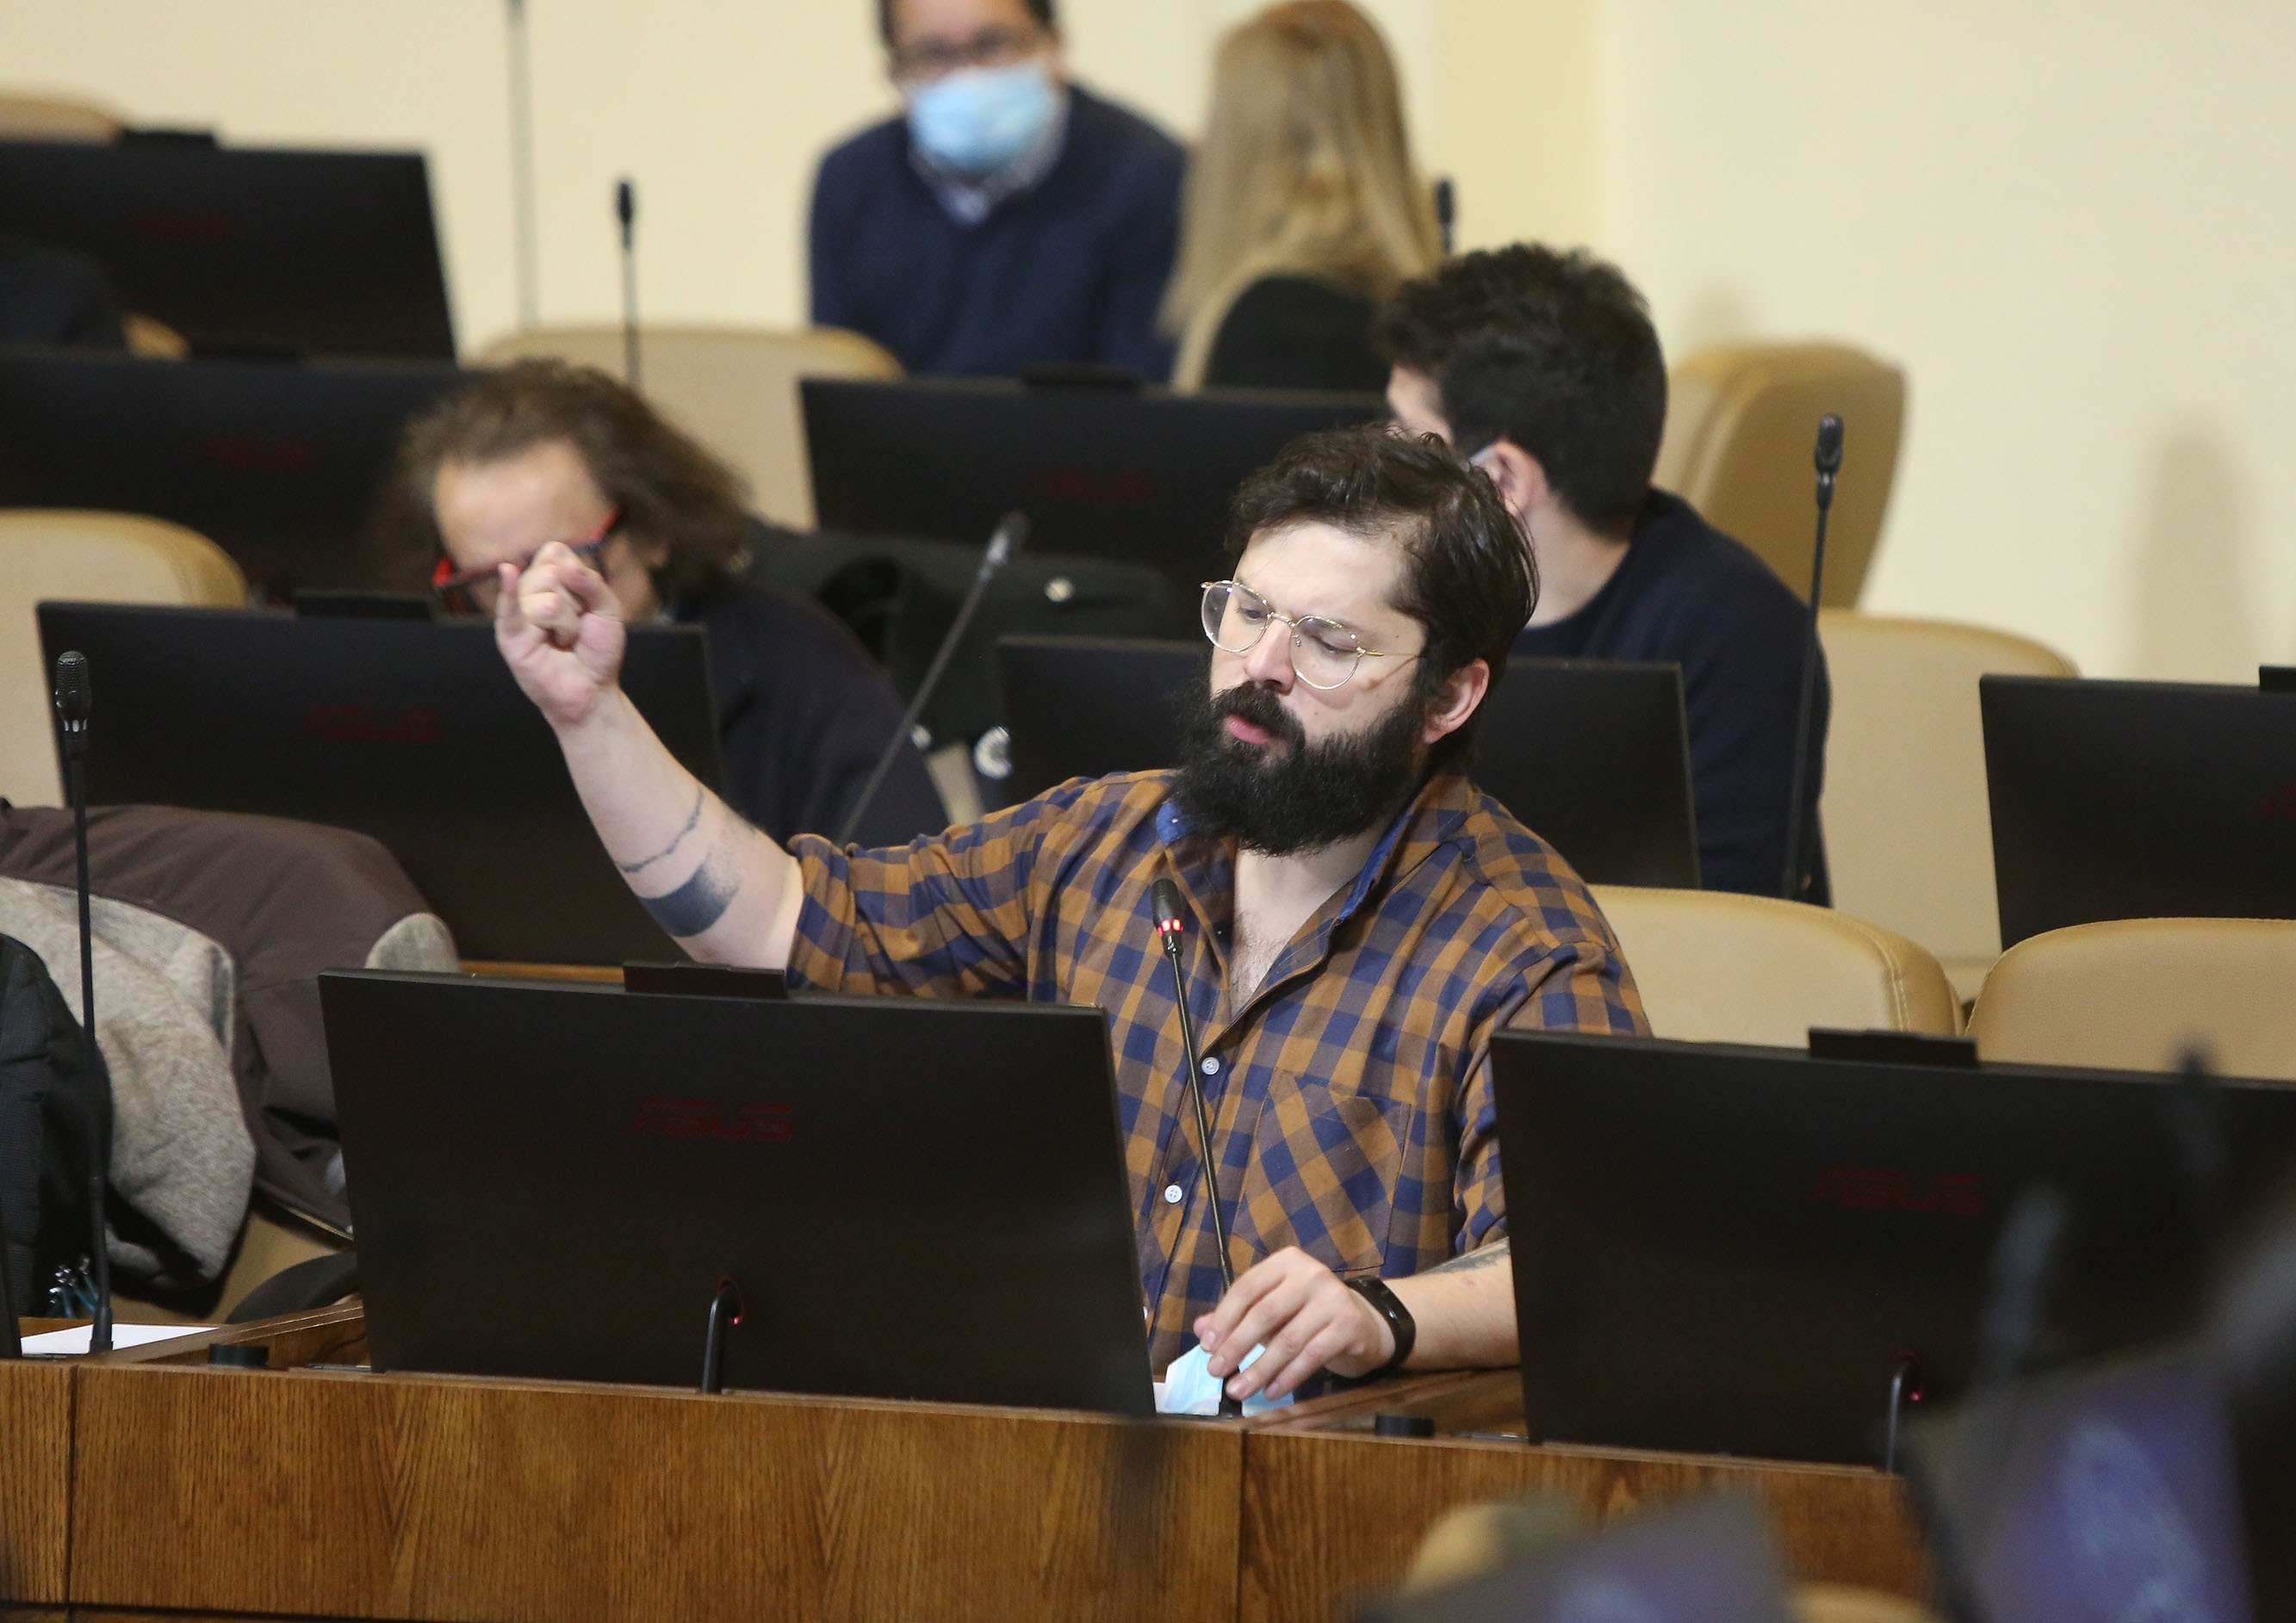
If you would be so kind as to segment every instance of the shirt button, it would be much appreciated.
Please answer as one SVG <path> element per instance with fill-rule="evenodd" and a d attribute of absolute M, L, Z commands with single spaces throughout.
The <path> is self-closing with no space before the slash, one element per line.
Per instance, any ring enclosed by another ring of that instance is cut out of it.
<path fill-rule="evenodd" d="M 1177 1204 L 1183 1199 L 1183 1193 L 1178 1184 L 1169 1184 L 1163 1189 L 1163 1200 L 1169 1204 Z"/>
<path fill-rule="evenodd" d="M 1216 1057 L 1206 1057 L 1201 1062 L 1201 1070 L 1205 1076 L 1216 1076 L 1220 1070 L 1220 1061 Z"/>

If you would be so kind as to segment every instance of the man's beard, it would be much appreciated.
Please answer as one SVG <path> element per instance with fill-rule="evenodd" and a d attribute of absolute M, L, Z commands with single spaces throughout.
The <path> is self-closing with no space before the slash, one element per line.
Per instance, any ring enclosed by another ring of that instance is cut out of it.
<path fill-rule="evenodd" d="M 1399 810 L 1418 787 L 1423 770 L 1422 738 L 1428 707 L 1415 692 L 1406 694 L 1386 717 L 1360 730 L 1308 743 L 1300 725 L 1269 689 L 1245 683 L 1214 696 L 1194 688 L 1185 704 L 1180 765 L 1172 796 L 1193 832 L 1236 839 L 1242 847 L 1276 857 L 1316 851 L 1361 833 Z M 1275 741 L 1266 745 L 1247 744 L 1229 733 L 1224 720 L 1232 715 L 1258 726 Z"/>

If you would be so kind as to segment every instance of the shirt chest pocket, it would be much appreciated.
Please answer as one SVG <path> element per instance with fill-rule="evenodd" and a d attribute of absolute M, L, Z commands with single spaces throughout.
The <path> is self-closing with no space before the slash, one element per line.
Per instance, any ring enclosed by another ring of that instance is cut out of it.
<path fill-rule="evenodd" d="M 1250 1165 L 1234 1200 L 1235 1228 L 1258 1258 L 1292 1244 L 1342 1275 L 1376 1273 L 1382 1264 L 1414 1109 L 1412 1101 L 1335 1092 L 1316 1081 L 1278 1074 L 1272 1079 L 1257 1119 Z"/>

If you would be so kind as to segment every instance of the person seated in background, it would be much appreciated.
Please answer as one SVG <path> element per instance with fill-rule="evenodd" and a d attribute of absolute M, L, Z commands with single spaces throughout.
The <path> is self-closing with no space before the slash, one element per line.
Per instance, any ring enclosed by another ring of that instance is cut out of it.
<path fill-rule="evenodd" d="M 506 660 L 553 725 L 604 845 L 654 917 L 698 959 L 785 969 L 793 984 L 828 990 L 1096 1004 L 1111 1014 L 1154 1369 L 1200 1344 L 1233 1397 L 1284 1396 L 1315 1373 L 1512 1363 L 1516 1336 L 1488 1049 L 1504 1025 L 1626 1033 L 1644 1029 L 1639 1001 L 1611 932 L 1568 865 L 1462 775 L 1480 707 L 1536 596 L 1531 561 L 1493 487 L 1439 444 L 1365 428 L 1307 437 L 1245 483 L 1232 508 L 1233 578 L 1206 588 L 1202 619 L 1214 651 L 1179 768 L 1084 780 L 904 849 L 854 852 L 808 836 L 783 847 L 735 818 L 676 764 L 618 689 L 623 612 L 614 583 L 561 545 L 503 574 L 496 631 Z M 1199 968 L 1194 1014 L 1238 1279 L 1224 1296 L 1185 1098 L 1177 1013 L 1157 949 L 1152 886 L 1168 877 L 1183 892 Z"/>
<path fill-rule="evenodd" d="M 856 330 L 885 346 L 910 373 L 1013 376 L 1037 366 L 1101 365 L 1160 380 L 1170 370 L 1171 350 L 1154 325 L 1173 258 L 1184 152 L 1172 139 L 1141 118 L 1068 81 L 1052 0 L 879 0 L 881 29 L 906 111 L 849 139 L 822 160 L 813 195 L 810 226 L 811 318 L 816 324 Z"/>
<path fill-rule="evenodd" d="M 1665 423 L 1668 380 L 1659 340 L 1641 296 L 1616 268 L 1586 253 L 1520 245 L 1464 256 L 1403 288 L 1382 316 L 1377 336 L 1393 368 L 1387 395 L 1398 427 L 1442 436 L 1488 473 L 1527 536 L 1544 589 L 1514 651 L 1518 655 L 1674 662 L 1682 671 L 1702 881 L 1706 888 L 1775 896 L 1784 889 L 1792 765 L 1808 617 L 1799 597 L 1750 549 L 1707 524 L 1687 503 L 1650 484 Z M 1823 901 L 1816 832 L 1829 697 L 1821 658 L 1804 806 L 1803 865 L 1791 894 Z"/>
<path fill-rule="evenodd" d="M 101 266 L 86 258 L 14 236 L 0 235 L 0 343 L 76 346 L 122 350 L 127 347 L 123 316 L 109 277 Z"/>
<path fill-rule="evenodd" d="M 411 515 L 401 546 L 438 561 L 433 586 L 453 611 L 493 613 L 497 566 L 527 564 L 549 543 L 563 543 L 613 583 L 619 612 L 636 624 L 665 619 L 704 627 L 731 801 L 740 814 L 780 840 L 805 831 L 833 831 L 847 815 L 903 712 L 900 699 L 848 630 L 816 604 L 744 579 L 748 539 L 760 529 L 744 511 L 738 476 L 663 420 L 627 386 L 595 369 L 534 359 L 482 374 L 411 421 L 401 441 L 394 504 Z M 921 754 L 905 742 L 856 832 L 869 845 L 897 844 L 946 825 L 941 802 Z"/>
<path fill-rule="evenodd" d="M 1162 311 L 1166 328 L 1181 338 L 1175 386 L 1299 388 L 1379 392 L 1390 371 L 1370 339 L 1377 307 L 1405 280 L 1432 268 L 1441 253 L 1431 193 L 1414 170 L 1394 65 L 1375 26 L 1349 0 L 1292 0 L 1231 30 L 1219 48 L 1209 121 L 1187 171 L 1179 261 Z"/>

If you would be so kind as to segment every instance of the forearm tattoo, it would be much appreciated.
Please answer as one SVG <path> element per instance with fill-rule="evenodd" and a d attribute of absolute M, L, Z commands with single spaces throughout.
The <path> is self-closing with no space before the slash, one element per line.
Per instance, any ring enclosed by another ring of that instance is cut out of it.
<path fill-rule="evenodd" d="M 652 917 L 672 937 L 690 939 L 704 933 L 722 919 L 741 888 L 742 879 L 734 840 L 744 825 L 731 820 L 696 872 L 678 888 L 660 896 L 639 898 Z"/>
<path fill-rule="evenodd" d="M 1503 1238 L 1457 1257 L 1448 1259 L 1424 1271 L 1429 1274 L 1469 1272 L 1502 1265 L 1507 1261 L 1511 1251 L 1511 1240 Z"/>
<path fill-rule="evenodd" d="M 706 791 L 697 783 L 695 801 L 687 819 L 673 839 L 660 851 L 634 863 L 615 862 L 618 870 L 625 874 L 635 874 L 674 854 L 698 825 L 706 802 Z"/>

